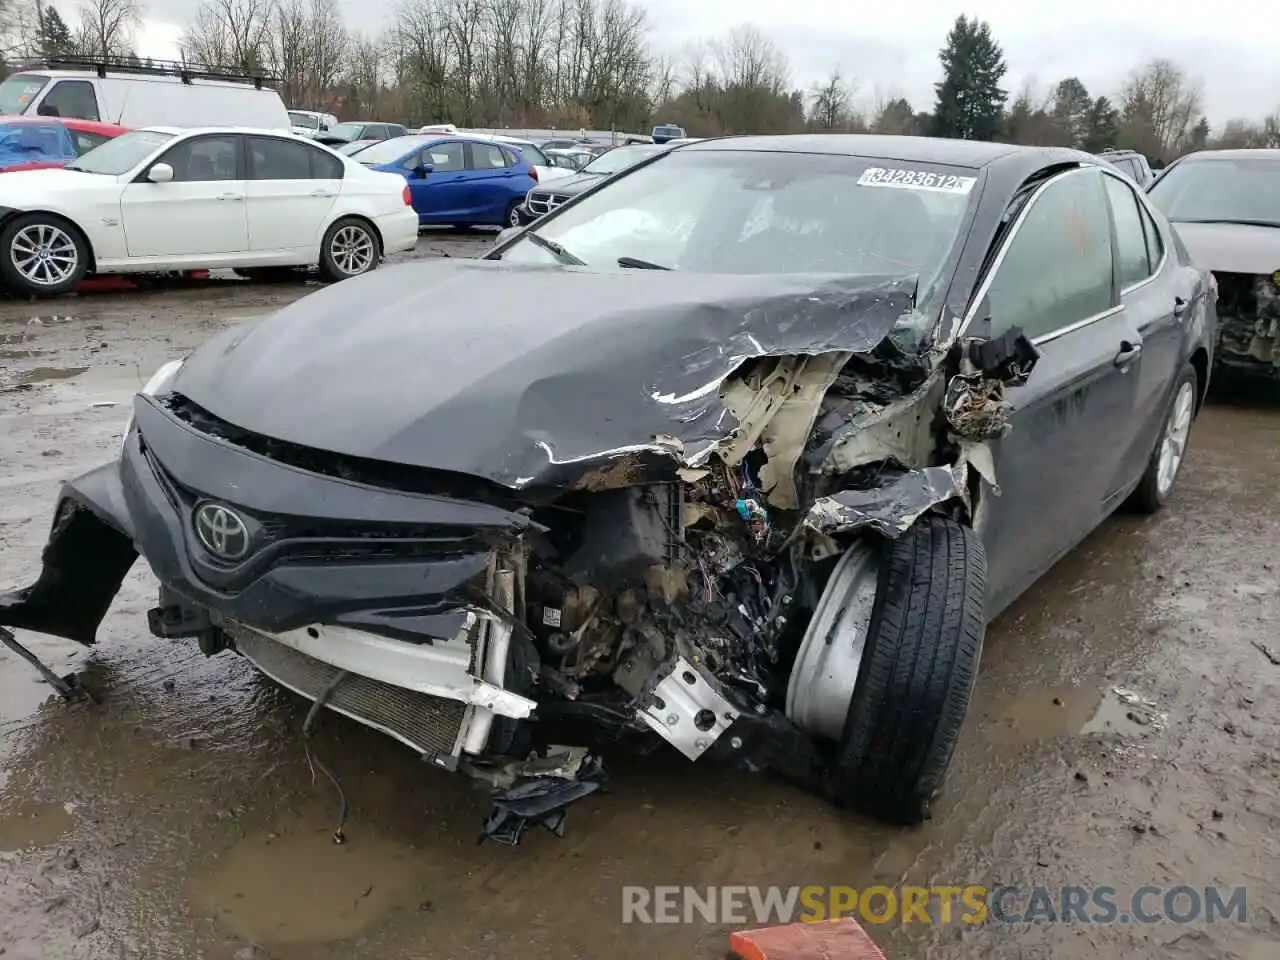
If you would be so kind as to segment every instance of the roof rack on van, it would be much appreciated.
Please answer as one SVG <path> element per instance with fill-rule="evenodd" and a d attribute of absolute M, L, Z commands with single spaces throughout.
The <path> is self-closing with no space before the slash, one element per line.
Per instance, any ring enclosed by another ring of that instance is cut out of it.
<path fill-rule="evenodd" d="M 133 57 L 65 55 L 55 57 L 27 58 L 13 64 L 21 69 L 93 69 L 99 77 L 105 77 L 108 71 L 155 75 L 175 76 L 188 84 L 197 79 L 252 83 L 256 89 L 261 89 L 267 83 L 278 83 L 280 79 L 261 70 L 242 72 L 231 69 L 167 60 L 139 60 Z"/>

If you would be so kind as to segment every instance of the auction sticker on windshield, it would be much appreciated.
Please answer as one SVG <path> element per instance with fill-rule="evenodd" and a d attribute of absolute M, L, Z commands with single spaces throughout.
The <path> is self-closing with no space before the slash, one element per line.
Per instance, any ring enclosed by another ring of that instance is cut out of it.
<path fill-rule="evenodd" d="M 857 182 L 858 185 L 920 190 L 939 192 L 965 194 L 969 193 L 976 182 L 976 177 L 970 177 L 941 174 L 924 171 L 870 167 L 862 173 Z"/>

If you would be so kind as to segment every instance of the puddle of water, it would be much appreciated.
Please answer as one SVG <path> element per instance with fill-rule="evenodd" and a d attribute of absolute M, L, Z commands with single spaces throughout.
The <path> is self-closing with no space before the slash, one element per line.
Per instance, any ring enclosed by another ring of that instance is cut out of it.
<path fill-rule="evenodd" d="M 79 375 L 89 369 L 86 365 L 77 367 L 36 367 L 13 376 L 9 381 L 9 386 L 19 386 L 70 379 Z"/>
<path fill-rule="evenodd" d="M 1081 687 L 1039 688 L 1022 692 L 1002 709 L 994 713 L 987 732 L 990 739 L 1001 745 L 1018 745 L 1037 740 L 1102 733 L 1136 736 L 1163 729 L 1167 718 L 1156 710 L 1153 703 L 1128 690 L 1118 687 L 1107 690 Z"/>
<path fill-rule="evenodd" d="M 74 825 L 73 814 L 60 804 L 25 802 L 13 809 L 0 812 L 0 851 L 9 852 L 31 848 L 48 846 L 58 842 Z"/>
<path fill-rule="evenodd" d="M 1167 715 L 1157 711 L 1154 702 L 1122 687 L 1115 687 L 1108 691 L 1106 696 L 1102 697 L 1097 710 L 1079 732 L 1083 734 L 1108 733 L 1119 733 L 1125 735 L 1138 735 L 1163 729 L 1167 722 Z"/>
<path fill-rule="evenodd" d="M 266 834 L 246 838 L 218 859 L 210 872 L 190 879 L 191 900 L 242 939 L 260 943 L 317 943 L 354 938 L 379 922 L 390 912 L 414 904 L 420 886 L 422 853 L 373 834 L 362 824 L 359 841 L 344 845 L 333 844 L 331 829 L 299 830 L 282 835 Z"/>

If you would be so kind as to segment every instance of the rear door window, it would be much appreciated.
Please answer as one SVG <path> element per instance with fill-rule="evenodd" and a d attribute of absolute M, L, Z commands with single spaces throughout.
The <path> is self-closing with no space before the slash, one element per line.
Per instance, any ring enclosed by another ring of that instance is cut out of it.
<path fill-rule="evenodd" d="M 1103 176 L 1115 226 L 1116 240 L 1116 258 L 1119 283 L 1122 290 L 1138 284 L 1150 276 L 1153 264 L 1149 257 L 1146 237 L 1135 193 L 1131 185 L 1113 176 Z"/>
<path fill-rule="evenodd" d="M 472 155 L 471 168 L 481 170 L 502 169 L 509 165 L 509 155 L 497 145 L 473 143 L 470 147 Z"/>
<path fill-rule="evenodd" d="M 100 119 L 95 89 L 92 83 L 86 80 L 59 80 L 52 87 L 38 106 L 37 111 L 40 115 L 96 121 Z"/>

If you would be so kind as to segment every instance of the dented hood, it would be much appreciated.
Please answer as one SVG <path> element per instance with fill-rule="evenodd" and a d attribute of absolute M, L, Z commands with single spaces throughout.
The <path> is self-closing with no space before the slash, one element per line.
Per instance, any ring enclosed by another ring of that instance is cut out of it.
<path fill-rule="evenodd" d="M 1280 269 L 1280 228 L 1243 224 L 1179 222 L 1173 224 L 1196 265 L 1209 271 L 1262 275 L 1270 275 Z"/>
<path fill-rule="evenodd" d="M 512 488 L 563 483 L 608 459 L 630 454 L 693 459 L 732 432 L 736 422 L 720 400 L 718 386 L 745 359 L 759 355 L 870 351 L 913 306 L 916 277 L 716 276 L 644 270 L 598 273 L 572 268 L 442 260 L 387 268 L 327 288 L 251 325 L 229 330 L 194 353 L 173 382 L 173 389 L 221 419 L 255 433 L 324 451 L 480 476 Z"/>

